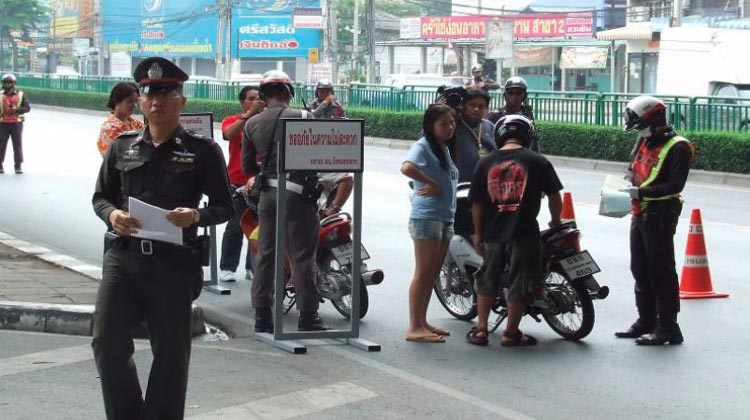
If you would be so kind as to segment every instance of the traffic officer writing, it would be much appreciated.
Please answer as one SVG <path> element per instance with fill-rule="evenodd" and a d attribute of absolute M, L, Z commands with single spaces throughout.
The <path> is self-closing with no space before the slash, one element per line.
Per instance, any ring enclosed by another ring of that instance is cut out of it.
<path fill-rule="evenodd" d="M 140 105 L 149 122 L 143 131 L 127 132 L 116 138 L 104 156 L 93 196 L 94 210 L 110 229 L 103 264 L 103 276 L 98 290 L 94 319 L 92 347 L 101 381 L 107 419 L 183 419 L 191 346 L 191 303 L 201 291 L 203 271 L 197 247 L 197 227 L 223 223 L 231 217 L 233 210 L 224 158 L 219 147 L 211 140 L 184 129 L 179 122 L 179 116 L 186 103 L 181 85 L 189 76 L 167 59 L 154 57 L 143 60 L 135 69 L 134 76 L 141 92 Z M 167 210 L 166 220 L 183 229 L 184 243 L 180 245 L 137 238 L 141 223 L 127 212 L 130 197 Z M 154 359 L 144 400 L 133 359 L 133 328 L 144 319 L 148 327 Z M 209 199 L 208 208 L 197 208 L 204 193 Z"/>

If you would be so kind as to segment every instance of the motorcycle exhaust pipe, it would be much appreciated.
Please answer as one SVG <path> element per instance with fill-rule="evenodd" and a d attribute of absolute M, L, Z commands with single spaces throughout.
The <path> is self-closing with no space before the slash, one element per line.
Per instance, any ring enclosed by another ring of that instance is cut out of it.
<path fill-rule="evenodd" d="M 384 279 L 384 272 L 380 269 L 375 269 L 377 270 L 372 270 L 362 273 L 361 277 L 363 282 L 366 286 L 377 285 L 381 283 Z"/>
<path fill-rule="evenodd" d="M 605 299 L 609 294 L 610 290 L 608 286 L 600 286 L 599 284 L 593 276 L 589 276 L 584 283 L 585 287 L 589 290 L 589 293 L 592 299 Z"/>

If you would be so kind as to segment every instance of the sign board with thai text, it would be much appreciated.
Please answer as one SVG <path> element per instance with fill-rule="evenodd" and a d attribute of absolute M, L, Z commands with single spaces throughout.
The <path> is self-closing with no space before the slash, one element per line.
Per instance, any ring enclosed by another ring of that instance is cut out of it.
<path fill-rule="evenodd" d="M 319 29 L 323 28 L 323 17 L 321 8 L 295 8 L 293 15 L 293 24 L 294 28 L 300 28 Z"/>
<path fill-rule="evenodd" d="M 364 172 L 364 120 L 358 120 L 282 119 L 284 127 L 280 161 L 282 171 L 286 172 L 299 170 L 323 172 Z"/>
<path fill-rule="evenodd" d="M 400 18 L 400 28 L 399 37 L 402 39 L 418 39 L 422 37 L 421 24 L 421 19 L 417 17 L 418 18 Z"/>
<path fill-rule="evenodd" d="M 597 47 L 584 46 L 580 47 L 563 47 L 561 51 L 559 67 L 569 69 L 578 69 L 597 68 L 602 69 L 606 68 L 609 50 L 608 47 Z"/>
<path fill-rule="evenodd" d="M 180 123 L 184 129 L 193 131 L 205 137 L 214 139 L 213 130 L 213 113 L 184 113 L 179 116 Z"/>
<path fill-rule="evenodd" d="M 486 54 L 486 58 L 491 59 L 504 59 L 513 57 L 513 43 L 514 39 L 513 34 L 514 27 L 512 21 L 504 20 L 496 20 L 487 20 Z"/>
<path fill-rule="evenodd" d="M 555 38 L 559 39 L 574 38 L 592 38 L 594 33 L 594 17 L 593 12 L 572 12 L 570 13 L 531 13 L 501 16 L 441 16 L 421 17 L 420 34 L 420 39 L 486 39 L 487 35 L 488 21 L 496 20 L 506 20 L 513 23 L 513 38 L 520 39 Z M 401 19 L 401 38 L 406 38 L 404 29 L 406 19 Z M 417 36 L 412 29 L 408 34 L 413 38 Z"/>

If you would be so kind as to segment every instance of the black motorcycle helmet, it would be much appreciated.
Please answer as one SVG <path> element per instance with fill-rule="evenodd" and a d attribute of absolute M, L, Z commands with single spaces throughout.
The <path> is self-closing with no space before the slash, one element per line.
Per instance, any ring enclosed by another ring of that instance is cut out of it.
<path fill-rule="evenodd" d="M 537 135 L 534 123 L 525 116 L 516 114 L 504 116 L 497 121 L 494 128 L 494 136 L 496 145 L 499 149 L 505 144 L 507 140 L 513 138 L 521 141 L 523 147 L 528 148 L 536 142 Z"/>
<path fill-rule="evenodd" d="M 505 99 L 507 99 L 505 95 L 509 89 L 519 89 L 523 90 L 523 101 L 527 100 L 528 83 L 521 77 L 517 76 L 513 76 L 506 80 L 504 87 L 504 92 L 503 94 Z"/>
<path fill-rule="evenodd" d="M 332 94 L 333 92 L 334 94 L 334 86 L 332 82 L 330 80 L 326 79 L 320 79 L 316 84 L 315 90 L 316 96 L 319 89 L 330 89 Z"/>

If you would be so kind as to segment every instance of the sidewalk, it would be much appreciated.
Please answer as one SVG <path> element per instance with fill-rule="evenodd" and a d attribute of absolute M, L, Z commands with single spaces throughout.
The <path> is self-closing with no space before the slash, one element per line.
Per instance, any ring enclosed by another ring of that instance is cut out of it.
<path fill-rule="evenodd" d="M 46 248 L 35 246 L 0 232 L 0 329 L 6 329 L 91 336 L 92 332 L 92 318 L 101 269 L 80 262 L 71 257 L 54 253 Z M 197 335 L 205 332 L 203 313 L 200 308 L 193 305 L 193 334 Z M 144 336 L 145 332 L 141 331 L 135 335 Z"/>

